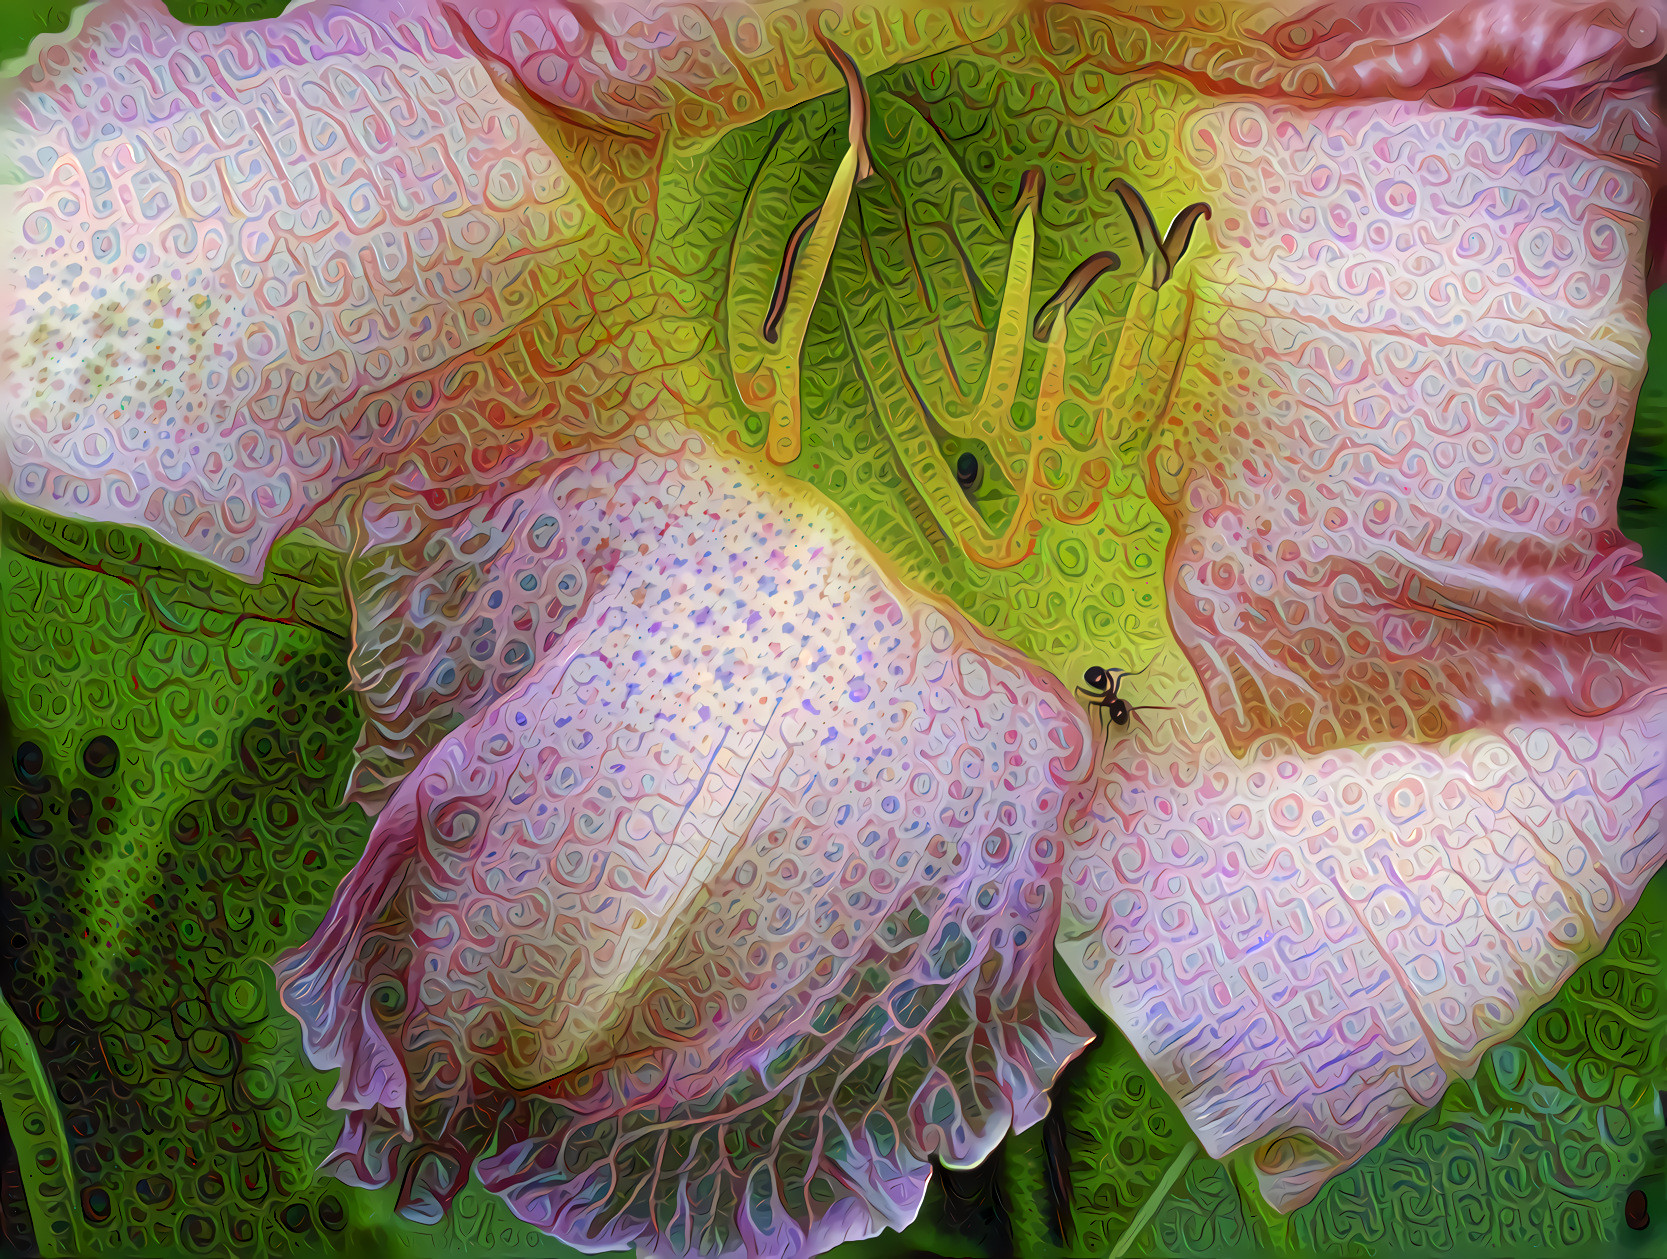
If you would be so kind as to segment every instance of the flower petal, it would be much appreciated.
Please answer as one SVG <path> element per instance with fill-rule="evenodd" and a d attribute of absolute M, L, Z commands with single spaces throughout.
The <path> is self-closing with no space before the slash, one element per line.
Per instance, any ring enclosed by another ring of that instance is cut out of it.
<path fill-rule="evenodd" d="M 1067 866 L 1061 953 L 1129 1036 L 1215 1158 L 1252 1143 L 1267 1200 L 1286 1211 L 1310 1199 L 1327 1178 L 1364 1154 L 1409 1112 L 1433 1104 L 1451 1079 L 1473 1075 L 1484 1049 L 1515 1033 L 1581 962 L 1598 951 L 1667 854 L 1662 832 L 1667 708 L 1658 689 L 1642 707 L 1601 720 L 1536 718 L 1427 745 L 1392 743 L 1306 755 L 1272 741 L 1241 762 L 1217 738 L 1180 661 L 1171 657 L 1154 673 L 1166 696 L 1187 701 L 1120 746 Z"/>
<path fill-rule="evenodd" d="M 1099 72 L 1168 71 L 1210 95 L 1247 95 L 1317 105 L 1412 99 L 1444 108 L 1509 106 L 1517 114 L 1569 121 L 1603 104 L 1604 88 L 1657 63 L 1667 51 L 1662 6 L 1654 0 L 1617 7 L 1604 0 L 1375 0 L 1282 0 L 1202 6 L 1155 6 L 1114 0 L 1046 6 L 1040 16 L 1054 46 L 1096 49 L 1091 67 Z"/>
<path fill-rule="evenodd" d="M 1012 0 L 972 6 L 937 0 L 883 0 L 860 7 L 840 2 L 814 10 L 795 3 L 747 4 L 650 3 L 643 5 L 579 5 L 556 0 L 440 0 L 451 13 L 467 24 L 487 60 L 534 100 L 594 121 L 598 128 L 623 125 L 674 131 L 683 141 L 698 140 L 808 99 L 842 90 L 845 80 L 823 50 L 818 34 L 841 45 L 866 72 L 971 44 L 999 29 L 1024 7 Z"/>
<path fill-rule="evenodd" d="M 340 486 L 404 447 L 445 402 L 447 364 L 551 303 L 550 277 L 588 268 L 605 274 L 614 244 L 578 231 L 583 202 L 556 159 L 443 24 L 422 15 L 373 18 L 325 5 L 301 6 L 270 22 L 196 30 L 173 21 L 159 5 L 138 1 L 102 5 L 9 83 L 10 147 L 27 180 L 13 190 L 7 269 L 10 344 L 4 441 L 13 495 L 60 514 L 150 526 L 174 543 L 249 577 L 258 574 L 271 542 Z"/>
<path fill-rule="evenodd" d="M 1150 456 L 1152 492 L 1176 529 L 1168 570 L 1176 628 L 1236 749 L 1273 730 L 1312 750 L 1374 738 L 1433 738 L 1542 707 L 1604 712 L 1648 687 L 1663 646 L 1663 583 L 1633 565 L 1639 552 L 1616 529 L 1615 506 L 1631 406 L 1644 365 L 1642 254 L 1650 188 L 1645 173 L 1591 151 L 1582 135 L 1550 124 L 1403 107 L 1302 112 L 1227 105 L 1196 121 L 1197 143 L 1217 153 L 1203 175 L 1232 251 L 1218 285 L 1203 285 L 1221 313 L 1197 319 L 1198 350 Z M 1247 168 L 1263 172 L 1258 186 L 1230 177 Z"/>
<path fill-rule="evenodd" d="M 1167 576 L 1177 643 L 1138 684 L 1174 707 L 1117 745 L 1068 867 L 1064 952 L 1178 1101 L 1213 1156 L 1250 1143 L 1268 1200 L 1289 1210 L 1511 1034 L 1612 931 L 1667 855 L 1667 660 L 1663 657 L 1667 591 L 1614 525 L 1630 410 L 1644 366 L 1643 256 L 1655 151 L 1636 144 L 1655 124 L 1637 98 L 1601 93 L 1582 121 L 1392 102 L 1307 108 L 1249 102 L 1201 103 L 1180 119 L 1217 250 L 1180 274 L 1194 301 L 1190 321 L 1166 333 L 1183 365 L 1151 428 L 1122 435 L 1147 452 L 1148 488 L 1173 525 Z"/>
<path fill-rule="evenodd" d="M 710 23 L 692 6 L 662 7 L 650 15 L 547 4 L 454 5 L 433 0 L 376 0 L 351 12 L 321 0 L 265 22 L 192 29 L 172 20 L 158 0 L 114 0 L 96 7 L 7 84 L 8 148 L 26 180 L 10 192 L 6 282 L 12 363 L 0 470 L 11 495 L 65 515 L 151 526 L 168 540 L 245 576 L 257 576 L 271 543 L 335 492 L 427 435 L 444 449 L 462 426 L 477 466 L 524 442 L 526 430 L 612 431 L 650 411 L 644 378 L 686 350 L 669 321 L 653 345 L 616 346 L 645 303 L 690 305 L 692 297 L 638 265 L 652 216 L 656 147 L 669 132 L 707 133 L 838 84 L 826 57 L 798 58 L 815 38 L 796 10 L 729 9 Z M 1002 5 L 968 24 L 945 9 L 898 5 L 829 22 L 871 68 L 977 37 L 1007 19 Z M 567 380 L 585 360 L 599 362 L 591 379 Z M 614 398 L 608 391 L 629 371 L 640 377 Z M 909 23 L 880 25 L 908 8 Z"/>
<path fill-rule="evenodd" d="M 934 1155 L 956 1166 L 979 1161 L 1008 1129 L 1042 1117 L 1048 1082 L 1088 1036 L 1051 979 L 1061 803 L 1089 769 L 1087 730 L 1070 699 L 950 611 L 896 588 L 837 512 L 747 464 L 713 458 L 696 439 L 667 432 L 554 462 L 538 485 L 491 513 L 511 539 L 484 565 L 454 550 L 456 571 L 483 575 L 485 592 L 558 551 L 587 572 L 583 614 L 560 621 L 532 668 L 485 700 L 398 787 L 318 934 L 279 963 L 281 996 L 303 1023 L 313 1063 L 342 1073 L 332 1104 L 350 1112 L 338 1156 L 355 1182 L 383 1184 L 404 1168 L 403 1210 L 422 1219 L 437 1214 L 493 1139 L 481 1176 L 526 1219 L 583 1247 L 636 1243 L 643 1253 L 777 1253 L 820 1248 L 912 1219 Z"/>

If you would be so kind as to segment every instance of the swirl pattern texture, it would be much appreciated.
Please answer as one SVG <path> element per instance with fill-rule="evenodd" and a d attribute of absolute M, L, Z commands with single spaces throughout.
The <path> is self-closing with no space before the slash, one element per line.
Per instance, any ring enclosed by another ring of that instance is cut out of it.
<path fill-rule="evenodd" d="M 230 690 L 187 681 L 141 726 L 207 778 L 204 704 L 247 726 L 239 756 L 326 810 L 316 769 L 356 720 L 307 682 L 316 734 L 261 726 L 249 644 L 336 642 L 363 715 L 346 794 L 375 816 L 363 854 L 313 928 L 280 931 L 279 992 L 346 1121 L 329 1163 L 351 1185 L 395 1185 L 406 1218 L 441 1223 L 474 1175 L 522 1220 L 576 1244 L 659 1254 L 809 1254 L 914 1218 L 936 1166 L 966 1169 L 1047 1113 L 1047 1091 L 1090 1034 L 1054 983 L 1054 949 L 1133 1047 L 1092 1049 L 1083 1078 L 1115 1081 L 1174 1171 L 1147 1188 L 1227 1202 L 1229 1159 L 1314 1244 L 1351 1233 L 1313 1199 L 1428 1138 L 1407 1120 L 1469 1089 L 1550 1098 L 1519 1045 L 1567 1041 L 1558 989 L 1615 934 L 1667 854 L 1667 589 L 1617 527 L 1616 496 L 1645 359 L 1649 233 L 1660 155 L 1652 70 L 1667 47 L 1656 8 L 1561 4 L 1144 7 L 1120 4 L 854 7 L 811 18 L 794 6 L 568 6 L 555 0 L 304 2 L 272 22 L 189 30 L 151 0 L 111 0 L 7 79 L 6 491 L 28 515 L 29 562 L 121 573 L 168 635 L 226 637 Z M 259 587 L 159 579 L 127 525 Z M 213 1079 L 234 1071 L 232 1039 L 196 1009 L 178 1024 Z M 1122 668 L 1124 712 L 1072 695 L 1072 681 Z M 118 743 L 51 744 L 102 781 Z M 268 564 L 301 542 L 318 554 L 316 583 Z M 46 681 L 28 683 L 42 729 L 69 721 Z M 1627 1087 L 1593 1078 L 1581 1096 L 1608 1114 Z M 1568 1049 L 1599 1076 L 1640 1055 Z M 107 1006 L 120 981 L 114 962 L 90 980 Z M 87 574 L 64 597 L 86 618 Z"/>
<path fill-rule="evenodd" d="M 597 586 L 581 614 L 542 643 L 526 676 L 440 741 L 382 810 L 362 861 L 311 943 L 279 964 L 280 994 L 305 1025 L 314 1062 L 341 1071 L 334 1101 L 350 1113 L 338 1152 L 352 1181 L 382 1185 L 403 1164 L 405 1210 L 438 1213 L 494 1138 L 481 1176 L 526 1218 L 583 1245 L 637 1242 L 641 1253 L 750 1253 L 826 1246 L 913 1217 L 933 1154 L 956 1166 L 980 1161 L 1010 1125 L 1039 1118 L 1048 1082 L 1087 1036 L 1053 985 L 1049 945 L 1058 920 L 1059 806 L 1089 765 L 1088 733 L 1073 705 L 946 610 L 895 589 L 832 511 L 808 509 L 749 467 L 660 439 L 559 462 L 513 510 L 512 543 L 494 562 L 513 574 L 564 550 Z M 510 1116 L 489 1122 L 501 1096 L 518 1099 Z"/>

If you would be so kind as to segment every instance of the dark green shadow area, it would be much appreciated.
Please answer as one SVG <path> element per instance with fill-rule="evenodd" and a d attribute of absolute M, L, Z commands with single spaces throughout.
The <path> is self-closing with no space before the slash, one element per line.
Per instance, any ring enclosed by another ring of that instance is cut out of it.
<path fill-rule="evenodd" d="M 25 53 L 31 40 L 38 34 L 62 32 L 67 29 L 74 6 L 59 0 L 43 4 L 36 0 L 17 0 L 17 2 L 0 5 L 0 64 L 9 61 Z"/>
<path fill-rule="evenodd" d="M 1649 366 L 1638 401 L 1618 506 L 1619 523 L 1624 533 L 1644 549 L 1643 564 L 1657 574 L 1667 575 L 1667 286 L 1651 295 L 1648 311 L 1650 332 Z"/>

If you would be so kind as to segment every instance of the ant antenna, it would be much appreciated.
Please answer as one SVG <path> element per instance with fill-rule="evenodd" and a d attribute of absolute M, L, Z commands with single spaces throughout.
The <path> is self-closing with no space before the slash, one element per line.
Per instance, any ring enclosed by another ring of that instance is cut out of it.
<path fill-rule="evenodd" d="M 1113 669 L 1107 669 L 1109 685 L 1108 695 L 1112 698 L 1117 698 L 1122 681 L 1129 677 L 1138 676 L 1150 668 L 1154 661 L 1150 661 L 1139 670 L 1132 671 Z"/>

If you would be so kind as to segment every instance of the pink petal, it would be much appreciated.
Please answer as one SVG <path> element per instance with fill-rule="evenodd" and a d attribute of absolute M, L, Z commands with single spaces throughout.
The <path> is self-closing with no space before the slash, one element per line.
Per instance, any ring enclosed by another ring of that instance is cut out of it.
<path fill-rule="evenodd" d="M 1334 0 L 1318 4 L 1304 0 L 1159 7 L 1114 0 L 1041 6 L 1037 16 L 1052 46 L 1095 48 L 1095 69 L 1120 73 L 1167 69 L 1208 95 L 1249 95 L 1308 105 L 1412 99 L 1446 108 L 1508 105 L 1522 116 L 1567 119 L 1596 105 L 1596 90 L 1659 62 L 1667 47 L 1660 0 L 1617 6 L 1602 0 Z"/>
<path fill-rule="evenodd" d="M 13 154 L 26 177 L 7 209 L 18 230 L 7 256 L 8 414 L 3 451 L 11 494 L 56 513 L 151 526 L 165 539 L 244 575 L 258 575 L 271 543 L 349 481 L 363 477 L 428 432 L 429 460 L 445 458 L 457 420 L 447 405 L 478 381 L 471 364 L 536 314 L 541 335 L 595 323 L 592 295 L 569 278 L 585 271 L 600 288 L 618 273 L 622 243 L 590 225 L 582 191 L 435 9 L 417 2 L 360 14 L 319 2 L 270 21 L 213 28 L 183 28 L 156 2 L 104 4 L 8 85 Z M 551 442 L 589 423 L 545 403 L 511 415 L 500 397 L 473 419 L 477 468 L 526 451 L 522 425 L 537 424 Z"/>
<path fill-rule="evenodd" d="M 398 787 L 318 934 L 279 963 L 281 996 L 304 1024 L 313 1063 L 343 1072 L 334 1103 L 349 1111 L 352 1143 L 340 1152 L 355 1180 L 384 1182 L 405 1168 L 404 1209 L 422 1219 L 440 1210 L 494 1137 L 481 1177 L 526 1219 L 587 1248 L 635 1242 L 646 1253 L 777 1253 L 825 1246 L 913 1218 L 934 1154 L 957 1166 L 978 1162 L 1009 1129 L 1042 1117 L 1047 1083 L 1087 1036 L 1051 979 L 1061 805 L 1089 769 L 1085 725 L 1065 694 L 945 607 L 896 587 L 839 514 L 766 474 L 665 435 L 555 462 L 536 486 L 493 506 L 510 537 L 490 563 L 452 553 L 491 590 L 554 551 L 611 558 L 586 572 L 589 594 L 515 683 L 471 700 L 470 714 Z"/>
<path fill-rule="evenodd" d="M 550 303 L 550 273 L 608 252 L 580 226 L 582 198 L 522 115 L 505 101 L 438 14 L 419 4 L 367 15 L 324 4 L 300 6 L 269 22 L 199 29 L 176 24 L 157 2 L 105 3 L 8 85 L 13 154 L 28 180 L 12 190 L 6 281 L 10 346 L 3 456 L 10 493 L 51 512 L 152 527 L 166 539 L 243 575 L 258 575 L 271 542 L 345 483 L 406 447 L 444 409 L 453 364 Z"/>
<path fill-rule="evenodd" d="M 1541 708 L 1604 712 L 1645 689 L 1662 648 L 1662 581 L 1632 565 L 1639 552 L 1615 528 L 1615 500 L 1646 339 L 1640 263 L 1649 198 L 1648 174 L 1592 150 L 1589 132 L 1399 105 L 1379 111 L 1216 108 L 1192 120 L 1200 143 L 1219 152 L 1209 180 L 1223 260 L 1220 294 L 1234 312 L 1207 329 L 1208 347 L 1173 409 L 1166 442 L 1152 455 L 1152 490 L 1177 531 L 1168 566 L 1177 630 L 1236 749 L 1274 730 L 1311 749 L 1381 737 L 1432 737 Z M 1261 188 L 1227 175 L 1246 168 L 1264 172 Z"/>
<path fill-rule="evenodd" d="M 1511 1033 L 1606 939 L 1667 855 L 1667 675 L 1662 629 L 1667 593 L 1615 527 L 1615 506 L 1632 406 L 1645 361 L 1643 257 L 1655 151 L 1636 142 L 1655 127 L 1636 97 L 1600 94 L 1580 123 L 1394 103 L 1319 108 L 1203 102 L 1179 123 L 1199 162 L 1215 254 L 1194 264 L 1193 346 L 1161 427 L 1149 435 L 1148 485 L 1174 528 L 1168 571 L 1172 621 L 1184 655 L 1162 655 L 1133 698 L 1177 706 L 1116 747 L 1068 868 L 1064 952 L 1173 1094 L 1212 1155 L 1253 1143 L 1265 1194 L 1282 1210 L 1297 1205 Z"/>
<path fill-rule="evenodd" d="M 839 82 L 806 24 L 790 11 L 768 19 L 736 7 L 710 25 L 691 6 L 630 9 L 373 0 L 348 8 L 318 0 L 265 22 L 188 29 L 155 0 L 109 0 L 6 85 L 10 152 L 28 181 L 10 191 L 5 288 L 9 362 L 0 478 L 13 497 L 63 515 L 148 526 L 169 541 L 243 575 L 258 576 L 273 540 L 418 440 L 439 485 L 461 464 L 479 469 L 561 448 L 566 438 L 672 414 L 646 382 L 681 356 L 673 340 L 626 337 L 641 313 L 599 295 L 630 291 L 645 301 L 666 277 L 641 275 L 640 223 L 610 220 L 607 202 L 624 185 L 641 197 L 668 126 L 668 87 L 687 94 L 677 125 L 712 131 L 828 90 Z M 851 42 L 868 69 L 966 42 L 1007 20 L 1005 7 L 971 23 L 896 3 L 913 27 L 903 42 L 875 43 L 874 13 L 828 21 L 826 33 Z M 559 162 L 534 126 L 556 126 L 566 144 Z"/>
<path fill-rule="evenodd" d="M 1010 0 L 975 7 L 936 0 L 881 0 L 861 6 L 835 4 L 820 8 L 699 3 L 590 4 L 548 0 L 438 0 L 455 25 L 467 26 L 470 41 L 498 80 L 513 83 L 536 109 L 541 104 L 608 134 L 631 128 L 673 130 L 683 139 L 708 136 L 815 97 L 844 90 L 841 75 L 822 50 L 819 36 L 838 41 L 869 74 L 892 64 L 970 45 L 994 32 L 1024 9 Z"/>

